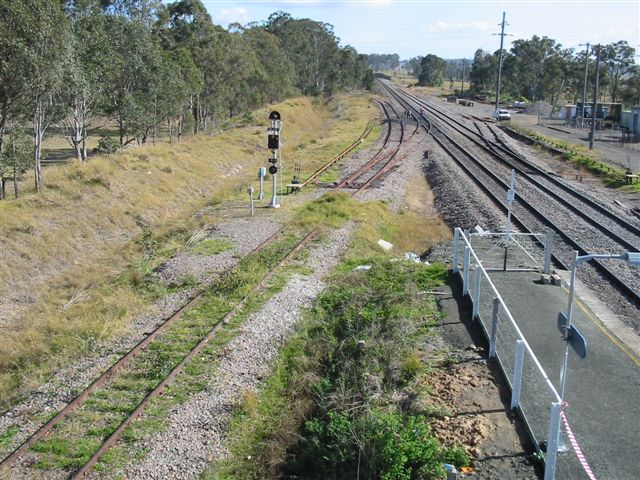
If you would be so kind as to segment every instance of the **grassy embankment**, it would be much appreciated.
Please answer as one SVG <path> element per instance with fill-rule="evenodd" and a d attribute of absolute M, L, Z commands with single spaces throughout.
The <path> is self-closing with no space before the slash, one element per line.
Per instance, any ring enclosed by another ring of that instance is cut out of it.
<path fill-rule="evenodd" d="M 185 247 L 192 234 L 218 219 L 205 216 L 194 218 L 193 214 L 206 206 L 245 197 L 246 186 L 255 181 L 257 167 L 265 164 L 265 146 L 269 107 L 253 112 L 258 124 L 231 129 L 215 136 L 205 135 L 190 138 L 179 144 L 132 148 L 109 157 L 94 157 L 85 165 L 72 164 L 47 168 L 45 172 L 45 190 L 38 195 L 27 190 L 20 199 L 0 202 L 0 238 L 3 245 L 0 268 L 3 322 L 0 326 L 0 408 L 6 408 L 72 359 L 91 352 L 103 339 L 124 334 L 133 318 L 159 297 L 174 290 L 195 285 L 160 286 L 150 273 L 165 260 Z M 327 104 L 306 98 L 293 99 L 274 106 L 283 115 L 284 158 L 289 159 L 302 158 L 303 174 L 312 170 L 357 138 L 368 120 L 378 114 L 366 95 L 337 97 Z"/>
<path fill-rule="evenodd" d="M 563 157 L 580 169 L 583 169 L 601 178 L 604 183 L 609 187 L 623 190 L 629 192 L 640 192 L 640 184 L 626 184 L 625 171 L 626 170 L 608 165 L 603 160 L 602 153 L 596 150 L 590 150 L 584 146 L 542 135 L 523 127 L 512 124 L 508 126 L 518 132 L 531 138 L 536 141 L 548 146 L 564 151 Z"/>
<path fill-rule="evenodd" d="M 431 327 L 439 321 L 434 299 L 427 292 L 445 280 L 445 270 L 441 265 L 428 266 L 393 260 L 405 250 L 420 251 L 450 236 L 448 229 L 439 222 L 407 209 L 399 214 L 391 213 L 382 202 L 351 208 L 360 224 L 344 260 L 329 278 L 330 287 L 318 298 L 295 336 L 288 343 L 260 393 L 246 392 L 235 414 L 230 437 L 230 457 L 211 466 L 205 477 L 213 479 L 253 479 L 302 476 L 306 478 L 381 478 L 385 479 L 439 478 L 444 475 L 443 462 L 466 465 L 470 461 L 463 449 L 452 445 L 441 446 L 431 434 L 429 424 L 431 419 L 443 414 L 431 403 L 426 381 L 433 366 L 425 362 L 424 346 L 433 334 Z M 385 238 L 396 245 L 392 253 L 384 254 L 376 244 L 378 238 Z M 355 270 L 357 265 L 372 265 L 369 271 Z M 316 211 L 315 204 L 303 210 L 303 215 Z"/>

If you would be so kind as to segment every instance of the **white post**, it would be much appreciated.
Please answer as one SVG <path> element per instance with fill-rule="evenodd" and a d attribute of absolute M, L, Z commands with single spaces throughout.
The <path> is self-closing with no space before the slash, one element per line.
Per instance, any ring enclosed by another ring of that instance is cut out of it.
<path fill-rule="evenodd" d="M 260 167 L 258 175 L 259 175 L 260 187 L 260 189 L 258 197 L 259 201 L 264 199 L 264 179 L 266 176 L 267 171 L 266 167 Z"/>
<path fill-rule="evenodd" d="M 551 406 L 549 429 L 547 441 L 547 450 L 545 458 L 545 465 L 544 480 L 554 480 L 555 476 L 555 470 L 560 428 L 561 406 L 561 402 L 554 402 Z"/>
<path fill-rule="evenodd" d="M 545 252 L 543 270 L 543 274 L 550 274 L 551 258 L 553 248 L 554 238 L 554 234 L 552 230 L 548 229 L 545 236 Z"/>
<path fill-rule="evenodd" d="M 453 273 L 457 273 L 459 269 L 458 268 L 458 247 L 460 234 L 460 230 L 457 226 L 454 231 L 453 248 L 453 262 L 452 271 Z"/>
<path fill-rule="evenodd" d="M 578 255 L 578 251 L 573 251 L 573 256 L 571 278 L 571 283 L 569 292 L 569 296 L 566 319 L 567 317 L 567 322 L 564 333 L 565 347 L 563 363 L 560 374 L 560 380 L 561 388 L 560 397 L 563 402 L 566 382 L 566 375 L 568 364 L 569 343 L 567 339 L 568 332 L 572 322 L 573 300 L 574 296 Z"/>
<path fill-rule="evenodd" d="M 489 358 L 495 358 L 496 356 L 497 331 L 498 325 L 498 321 L 500 302 L 498 297 L 493 297 L 492 314 L 492 324 L 490 340 Z"/>
<path fill-rule="evenodd" d="M 482 274 L 482 270 L 479 265 L 476 269 L 475 288 L 474 293 L 473 304 L 472 315 L 472 319 L 476 319 L 478 316 L 480 296 L 481 278 Z"/>
<path fill-rule="evenodd" d="M 269 206 L 272 208 L 279 208 L 280 205 L 278 204 L 277 197 L 277 172 L 276 174 L 272 174 L 273 182 L 273 189 L 271 202 Z"/>
<path fill-rule="evenodd" d="M 513 388 L 511 398 L 511 409 L 515 409 L 519 404 L 519 400 L 521 388 L 522 374 L 524 355 L 524 349 L 525 345 L 523 340 L 519 339 L 516 343 L 515 360 L 514 364 L 513 381 Z"/>
<path fill-rule="evenodd" d="M 468 294 L 469 273 L 470 267 L 470 248 L 466 245 L 464 246 L 463 261 L 463 296 Z"/>

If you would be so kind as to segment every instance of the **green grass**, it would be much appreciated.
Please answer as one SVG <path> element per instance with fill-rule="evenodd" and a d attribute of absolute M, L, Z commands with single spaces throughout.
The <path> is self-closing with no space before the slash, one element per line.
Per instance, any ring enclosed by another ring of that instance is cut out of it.
<path fill-rule="evenodd" d="M 442 447 L 431 437 L 428 422 L 420 397 L 428 394 L 419 387 L 428 371 L 417 348 L 438 318 L 433 301 L 418 293 L 432 288 L 445 279 L 445 267 L 436 265 L 430 267 L 401 261 L 395 262 L 374 244 L 383 232 L 389 240 L 403 242 L 400 232 L 411 214 L 393 215 L 383 201 L 360 204 L 341 194 L 332 194 L 300 208 L 297 221 L 308 226 L 327 223 L 322 212 L 331 211 L 336 227 L 349 218 L 362 222 L 351 247 L 329 280 L 330 286 L 316 301 L 307 318 L 280 355 L 275 370 L 259 393 L 247 392 L 234 413 L 230 437 L 231 456 L 228 460 L 211 465 L 205 479 L 253 479 L 301 475 L 305 478 L 355 478 L 357 462 L 352 455 L 363 446 L 360 468 L 377 478 L 414 478 L 418 471 L 430 478 L 442 475 L 441 462 L 452 461 L 459 465 L 468 463 L 469 459 L 462 449 L 454 446 Z M 415 393 L 421 410 L 414 412 L 393 400 L 404 396 L 398 392 Z M 353 270 L 359 264 L 373 265 L 367 273 Z M 362 438 L 353 438 L 359 431 Z"/>
<path fill-rule="evenodd" d="M 20 432 L 20 428 L 16 426 L 13 426 L 0 434 L 0 453 L 12 443 L 14 437 Z"/>
<path fill-rule="evenodd" d="M 620 168 L 608 165 L 604 162 L 600 153 L 570 142 L 560 140 L 542 135 L 525 128 L 513 125 L 509 126 L 514 130 L 542 144 L 564 151 L 563 158 L 572 163 L 577 167 L 582 168 L 595 175 L 601 178 L 608 187 L 617 189 L 628 192 L 640 192 L 640 184 L 627 184 L 625 176 L 625 170 Z"/>
<path fill-rule="evenodd" d="M 216 255 L 223 252 L 227 251 L 233 248 L 233 245 L 229 242 L 225 240 L 219 239 L 205 239 L 190 249 L 193 254 L 207 256 Z"/>

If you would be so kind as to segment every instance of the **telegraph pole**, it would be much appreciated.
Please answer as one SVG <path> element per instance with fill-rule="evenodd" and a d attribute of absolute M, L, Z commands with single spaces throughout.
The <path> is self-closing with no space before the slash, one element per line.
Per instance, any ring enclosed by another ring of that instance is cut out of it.
<path fill-rule="evenodd" d="M 596 123 L 597 119 L 597 104 L 599 81 L 600 53 L 601 49 L 600 45 L 596 45 L 597 52 L 596 53 L 596 77 L 595 81 L 593 103 L 591 115 L 592 121 L 589 139 L 589 149 L 593 151 L 593 146 L 594 140 Z"/>
<path fill-rule="evenodd" d="M 505 11 L 503 14 L 501 25 L 501 33 L 499 34 L 501 38 L 500 45 L 499 66 L 497 83 L 496 94 L 496 110 L 500 109 L 499 108 L 500 89 L 501 79 L 501 72 L 503 60 L 503 44 L 505 33 L 504 34 L 505 25 L 507 25 L 505 21 Z"/>
<path fill-rule="evenodd" d="M 586 45 L 585 62 L 584 78 L 583 91 L 583 95 L 581 113 L 581 128 L 584 128 L 585 111 L 586 101 L 587 82 L 588 70 L 588 65 L 589 49 L 590 45 L 587 41 Z"/>
<path fill-rule="evenodd" d="M 462 78 L 461 91 L 461 95 L 465 94 L 464 93 L 464 80 L 466 68 L 466 59 L 463 59 L 462 62 L 463 69 L 462 72 Z"/>

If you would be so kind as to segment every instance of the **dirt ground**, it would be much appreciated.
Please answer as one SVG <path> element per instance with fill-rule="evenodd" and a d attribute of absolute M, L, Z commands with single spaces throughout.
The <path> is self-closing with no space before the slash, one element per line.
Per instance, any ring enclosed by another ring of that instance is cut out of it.
<path fill-rule="evenodd" d="M 460 478 L 526 480 L 543 478 L 542 465 L 533 459 L 534 449 L 518 416 L 509 409 L 510 391 L 496 362 L 487 358 L 488 347 L 477 324 L 470 321 L 470 311 L 468 303 L 452 292 L 461 291 L 458 286 L 447 286 L 440 288 L 439 303 L 443 316 L 441 327 L 442 335 L 450 350 L 444 366 L 436 371 L 430 379 L 432 398 L 436 399 L 437 406 L 447 414 L 431 425 L 435 434 L 444 445 L 462 444 L 473 459 L 470 472 L 461 474 Z"/>

